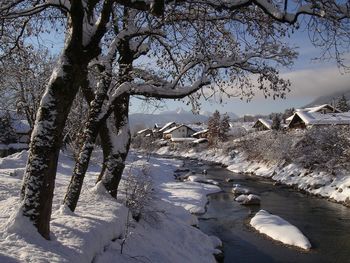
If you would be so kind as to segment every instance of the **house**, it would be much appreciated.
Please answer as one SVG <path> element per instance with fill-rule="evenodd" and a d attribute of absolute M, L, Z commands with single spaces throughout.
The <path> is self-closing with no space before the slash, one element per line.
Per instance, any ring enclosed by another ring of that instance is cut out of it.
<path fill-rule="evenodd" d="M 163 127 L 159 129 L 159 132 L 163 132 L 162 133 L 169 129 L 170 129 L 177 126 L 178 125 L 174 122 L 170 122 L 166 123 Z"/>
<path fill-rule="evenodd" d="M 146 136 L 148 137 L 152 135 L 153 133 L 151 129 L 147 128 L 142 130 L 141 130 L 137 132 L 138 137 L 139 136 L 146 137 Z"/>
<path fill-rule="evenodd" d="M 304 128 L 317 125 L 317 126 L 326 125 L 350 125 L 350 112 L 334 113 L 325 114 L 318 112 L 311 112 L 299 111 L 301 112 L 296 112 L 292 117 L 290 123 L 288 124 L 288 128 Z"/>
<path fill-rule="evenodd" d="M 260 118 L 261 119 L 258 119 L 252 127 L 253 128 L 254 128 L 258 131 L 271 130 L 272 122 L 272 120 L 268 120 Z"/>
<path fill-rule="evenodd" d="M 196 131 L 186 125 L 183 125 L 182 123 L 182 125 L 174 127 L 171 128 L 163 132 L 163 139 L 180 138 L 187 138 L 192 136 Z"/>
<path fill-rule="evenodd" d="M 341 111 L 329 104 L 324 104 L 322 105 L 311 107 L 300 109 L 295 109 L 297 110 L 293 113 L 300 112 L 319 113 L 322 114 L 339 113 L 343 112 Z M 294 113 L 293 115 L 289 117 L 286 119 L 286 123 L 289 124 L 293 118 L 294 117 Z"/>
<path fill-rule="evenodd" d="M 324 104 L 322 105 L 311 107 L 300 109 L 296 109 L 296 112 L 304 112 L 317 113 L 325 114 L 334 113 L 339 113 L 343 112 L 341 111 L 329 104 Z"/>
<path fill-rule="evenodd" d="M 207 129 L 205 129 L 194 133 L 193 135 L 192 133 L 192 137 L 199 139 L 202 138 L 208 138 L 208 134 L 209 130 Z"/>
<path fill-rule="evenodd" d="M 30 140 L 31 127 L 23 114 L 20 114 L 13 110 L 0 110 L 0 118 L 8 118 L 12 129 L 15 134 L 15 141 L 12 142 L 14 143 L 18 143 L 29 144 Z"/>

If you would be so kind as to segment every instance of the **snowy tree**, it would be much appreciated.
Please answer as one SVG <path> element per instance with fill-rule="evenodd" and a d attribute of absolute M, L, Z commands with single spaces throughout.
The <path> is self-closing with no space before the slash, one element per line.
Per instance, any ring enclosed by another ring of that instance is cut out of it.
<path fill-rule="evenodd" d="M 280 130 L 281 128 L 281 122 L 280 118 L 278 114 L 274 114 L 272 118 L 272 122 L 271 129 L 274 130 Z"/>
<path fill-rule="evenodd" d="M 347 100 L 344 94 L 338 99 L 336 106 L 336 108 L 343 112 L 346 112 L 350 110 L 350 108 L 347 102 Z"/>
<path fill-rule="evenodd" d="M 223 115 L 220 121 L 219 138 L 222 142 L 226 141 L 228 139 L 228 135 L 227 135 L 230 129 L 230 118 L 227 113 Z"/>
<path fill-rule="evenodd" d="M 0 99 L 2 107 L 5 108 L 15 110 L 24 116 L 28 122 L 31 129 L 33 129 L 37 110 L 38 110 L 40 102 L 54 65 L 55 58 L 48 53 L 48 50 L 43 48 L 35 49 L 33 47 L 29 46 L 15 52 L 10 56 L 6 57 L 0 61 Z"/>
<path fill-rule="evenodd" d="M 217 145 L 218 139 L 219 139 L 220 129 L 220 114 L 218 110 L 216 110 L 213 114 L 208 120 L 208 135 L 209 145 Z"/>
<path fill-rule="evenodd" d="M 16 142 L 16 134 L 12 126 L 12 120 L 11 116 L 8 111 L 7 111 L 0 115 L 0 143 L 7 144 Z"/>
<path fill-rule="evenodd" d="M 122 40 L 129 43 L 130 38 L 139 37 L 131 46 L 134 51 L 148 54 L 155 68 L 139 66 L 132 56 L 132 75 L 124 66 L 122 60 L 116 59 L 114 63 L 119 67 L 121 73 L 116 81 L 110 81 L 104 67 L 99 67 L 100 72 L 99 83 L 113 82 L 107 96 L 102 92 L 103 86 L 96 94 L 89 113 L 90 127 L 83 135 L 84 142 L 93 142 L 97 135 L 95 124 L 103 126 L 97 119 L 102 116 L 105 121 L 114 113 L 115 127 L 119 127 L 117 146 L 124 148 L 118 153 L 127 154 L 129 140 L 127 120 L 128 98 L 132 95 L 160 98 L 182 98 L 189 95 L 189 102 L 196 106 L 197 99 L 202 95 L 206 96 L 210 90 L 230 96 L 254 96 L 254 83 L 252 75 L 256 75 L 258 89 L 266 96 L 283 97 L 289 88 L 289 82 L 279 76 L 278 67 L 290 65 L 297 54 L 283 42 L 284 37 L 298 27 L 301 16 L 308 16 L 310 20 L 307 25 L 315 44 L 324 48 L 324 55 L 333 54 L 340 65 L 344 64 L 340 54 L 347 51 L 342 44 L 348 44 L 348 26 L 349 10 L 347 5 L 333 1 L 284 1 L 257 1 L 251 0 L 239 1 L 235 0 L 225 1 L 131 1 L 117 0 L 37 1 L 29 0 L 17 1 L 5 0 L 0 3 L 0 57 L 4 57 L 25 44 L 24 38 L 42 34 L 42 28 L 51 28 L 64 31 L 65 44 L 61 51 L 61 55 L 48 83 L 37 114 L 21 195 L 23 214 L 31 219 L 41 235 L 49 239 L 49 224 L 58 156 L 62 144 L 64 127 L 75 96 L 87 78 L 89 66 L 102 54 L 111 47 L 110 36 L 115 34 L 112 22 L 123 16 L 124 7 L 138 11 L 130 19 L 134 21 L 123 30 L 116 33 L 115 42 Z M 88 163 L 89 144 L 85 143 L 81 156 L 83 161 Z M 130 53 L 121 47 L 118 51 L 118 56 L 130 59 Z M 199 91 L 206 86 L 206 93 Z M 228 84 L 236 89 L 230 90 Z M 102 105 L 102 111 L 98 108 Z"/>
<path fill-rule="evenodd" d="M 216 110 L 213 114 L 208 120 L 208 136 L 209 144 L 213 146 L 216 146 L 220 140 L 222 142 L 227 140 L 227 134 L 230 129 L 230 120 L 229 116 L 225 113 L 221 118 L 221 116 L 218 110 Z"/>
<path fill-rule="evenodd" d="M 294 108 L 288 108 L 290 109 L 286 109 L 282 115 L 283 124 L 284 123 L 286 123 L 286 119 L 290 117 L 294 114 L 295 110 Z"/>

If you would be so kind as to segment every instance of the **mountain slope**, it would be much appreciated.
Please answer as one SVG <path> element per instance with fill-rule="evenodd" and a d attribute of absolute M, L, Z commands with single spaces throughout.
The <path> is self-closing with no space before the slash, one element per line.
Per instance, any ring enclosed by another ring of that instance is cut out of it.
<path fill-rule="evenodd" d="M 173 121 L 179 123 L 188 124 L 201 122 L 199 123 L 205 123 L 209 120 L 207 119 L 213 114 L 209 112 L 200 112 L 203 114 L 193 114 L 192 112 L 183 110 L 184 109 L 180 108 L 174 111 L 165 111 L 158 114 L 152 114 L 138 113 L 130 114 L 130 125 L 132 131 L 137 130 L 148 127 L 152 128 L 156 122 L 159 125 L 163 125 L 166 123 Z M 228 113 L 231 119 L 237 119 L 237 115 L 233 113 Z"/>
<path fill-rule="evenodd" d="M 310 107 L 312 106 L 326 104 L 326 103 L 331 104 L 335 99 L 335 101 L 344 94 L 347 99 L 348 104 L 350 104 L 350 87 L 348 90 L 340 91 L 333 92 L 327 95 L 321 96 L 317 98 L 313 101 L 305 106 L 306 107 Z"/>

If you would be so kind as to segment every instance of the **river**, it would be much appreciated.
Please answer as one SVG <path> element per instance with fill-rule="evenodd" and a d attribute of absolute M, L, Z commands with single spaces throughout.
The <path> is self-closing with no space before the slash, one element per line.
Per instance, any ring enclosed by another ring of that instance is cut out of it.
<path fill-rule="evenodd" d="M 202 175 L 207 178 L 217 180 L 223 191 L 209 196 L 209 201 L 206 213 L 199 216 L 199 226 L 202 231 L 208 234 L 217 236 L 223 241 L 224 257 L 224 262 L 248 263 L 299 262 L 297 263 L 310 262 L 324 263 L 350 262 L 350 208 L 302 193 L 282 185 L 276 186 L 271 180 L 253 176 L 232 173 L 218 165 L 207 165 L 194 161 L 185 160 L 185 166 L 197 172 L 207 169 L 207 175 Z M 249 219 L 262 208 L 273 214 L 280 216 L 299 228 L 309 239 L 313 247 L 310 251 L 306 252 L 300 249 L 285 246 L 281 243 L 272 240 L 256 232 L 248 226 Z M 260 206 L 243 206 L 234 201 L 234 196 L 231 192 L 233 184 L 240 184 L 247 187 L 260 196 L 262 201 Z M 232 178 L 234 182 L 226 182 L 226 178 Z"/>

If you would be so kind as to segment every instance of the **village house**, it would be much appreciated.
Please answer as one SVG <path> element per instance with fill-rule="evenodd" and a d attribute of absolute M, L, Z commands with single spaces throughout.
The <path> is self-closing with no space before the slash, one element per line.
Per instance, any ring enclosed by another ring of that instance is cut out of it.
<path fill-rule="evenodd" d="M 206 129 L 199 131 L 194 133 L 193 135 L 192 133 L 192 137 L 199 139 L 202 138 L 208 138 L 208 129 Z"/>
<path fill-rule="evenodd" d="M 341 113 L 341 111 L 329 104 L 324 104 L 322 105 L 311 107 L 300 109 L 296 109 L 296 112 L 304 112 L 319 113 L 323 114 L 336 113 Z"/>
<path fill-rule="evenodd" d="M 294 113 L 299 112 L 319 113 L 322 114 L 339 113 L 341 113 L 341 111 L 329 104 L 324 104 L 322 105 L 311 107 L 300 109 L 296 109 Z M 293 119 L 294 115 L 294 114 L 286 119 L 287 125 Z"/>
<path fill-rule="evenodd" d="M 163 132 L 163 139 L 182 138 L 187 138 L 192 136 L 196 131 L 186 125 L 182 124 L 182 125 L 174 127 L 171 128 Z"/>
<path fill-rule="evenodd" d="M 325 114 L 317 112 L 311 112 L 299 111 L 301 112 L 296 112 L 292 117 L 289 124 L 288 123 L 288 128 L 302 128 L 300 129 L 306 128 L 311 126 L 332 125 L 350 125 L 350 112 L 334 113 Z"/>
<path fill-rule="evenodd" d="M 160 128 L 159 128 L 158 124 L 155 124 L 153 131 L 153 137 L 157 139 L 159 139 L 163 138 L 163 132 L 169 129 L 177 126 L 178 125 L 174 122 L 169 122 L 167 123 L 163 126 Z"/>
<path fill-rule="evenodd" d="M 151 129 L 147 128 L 142 130 L 141 130 L 137 132 L 137 135 L 140 136 L 144 137 L 148 136 L 146 137 L 152 136 L 153 132 Z"/>
<path fill-rule="evenodd" d="M 272 122 L 272 120 L 270 120 L 259 118 L 261 119 L 258 119 L 252 127 L 253 128 L 257 130 L 258 131 L 271 130 Z"/>

